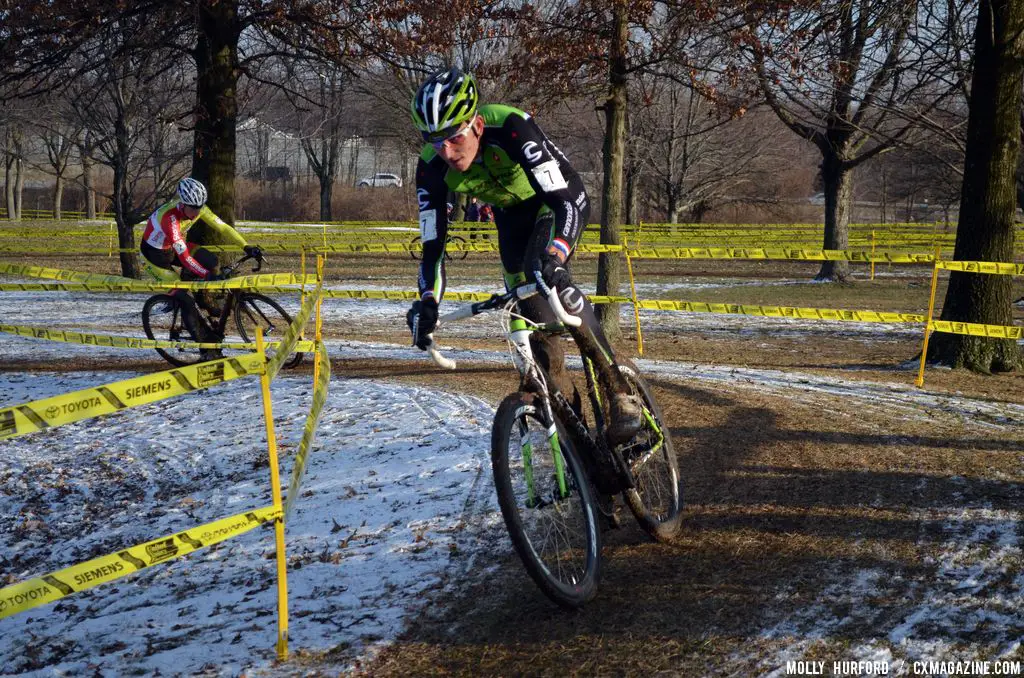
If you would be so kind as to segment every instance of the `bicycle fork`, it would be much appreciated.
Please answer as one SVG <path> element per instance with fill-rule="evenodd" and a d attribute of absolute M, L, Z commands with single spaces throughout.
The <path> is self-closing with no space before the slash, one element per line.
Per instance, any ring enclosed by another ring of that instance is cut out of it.
<path fill-rule="evenodd" d="M 565 461 L 560 442 L 551 401 L 543 378 L 539 375 L 529 339 L 532 330 L 528 329 L 522 321 L 513 321 L 523 324 L 520 328 L 512 330 L 511 337 L 514 347 L 513 357 L 525 382 L 532 382 L 541 388 L 530 389 L 540 396 L 540 402 L 544 422 L 547 427 L 546 435 L 552 454 L 558 490 L 558 499 L 566 499 L 569 495 L 569 488 L 566 478 Z M 528 437 L 528 428 L 525 420 L 520 420 L 519 424 L 522 437 L 521 451 L 524 465 L 524 473 L 527 484 L 527 507 L 532 508 L 539 506 L 542 502 L 536 491 L 532 460 L 533 449 Z"/>

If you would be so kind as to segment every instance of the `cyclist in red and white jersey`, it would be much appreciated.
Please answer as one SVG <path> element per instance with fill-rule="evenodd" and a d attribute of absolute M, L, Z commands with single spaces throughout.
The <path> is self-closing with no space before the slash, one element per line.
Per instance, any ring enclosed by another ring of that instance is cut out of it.
<path fill-rule="evenodd" d="M 186 236 L 192 224 L 201 221 L 215 233 L 217 244 L 242 246 L 246 253 L 254 255 L 259 249 L 247 246 L 246 240 L 233 228 L 221 219 L 206 205 L 207 191 L 202 182 L 187 176 L 178 183 L 177 198 L 161 206 L 149 217 L 142 239 L 141 252 L 145 260 L 144 266 L 150 274 L 159 280 L 168 281 L 178 280 L 179 276 L 173 267 L 181 267 L 181 280 L 210 280 L 215 276 L 218 263 L 216 255 L 205 249 L 192 237 L 186 242 Z"/>
<path fill-rule="evenodd" d="M 246 254 L 261 260 L 262 254 L 260 248 L 248 245 L 243 237 L 233 228 L 217 216 L 206 204 L 208 195 L 205 186 L 196 179 L 187 176 L 179 182 L 176 198 L 159 207 L 148 219 L 142 238 L 141 251 L 144 269 L 158 281 L 169 282 L 180 280 L 207 281 L 221 279 L 218 274 L 218 257 L 212 252 L 203 248 L 200 244 L 234 245 L 242 247 Z M 183 321 L 199 342 L 219 341 L 218 337 L 210 336 L 204 323 L 200 322 L 194 299 L 184 291 L 178 291 L 184 304 Z M 192 238 L 191 228 L 198 221 L 211 230 L 200 238 Z M 205 359 L 220 357 L 219 351 L 202 351 Z M 209 302 L 202 305 L 213 311 L 217 305 Z M 180 277 L 174 267 L 181 267 Z"/>

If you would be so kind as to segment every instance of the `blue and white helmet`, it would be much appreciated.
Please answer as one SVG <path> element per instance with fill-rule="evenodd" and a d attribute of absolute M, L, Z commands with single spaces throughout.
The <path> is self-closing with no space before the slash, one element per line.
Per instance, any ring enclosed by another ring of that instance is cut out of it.
<path fill-rule="evenodd" d="M 207 201 L 208 195 L 206 187 L 199 181 L 190 177 L 186 177 L 181 180 L 178 185 L 177 191 L 180 202 L 185 205 L 197 208 L 203 207 Z"/>

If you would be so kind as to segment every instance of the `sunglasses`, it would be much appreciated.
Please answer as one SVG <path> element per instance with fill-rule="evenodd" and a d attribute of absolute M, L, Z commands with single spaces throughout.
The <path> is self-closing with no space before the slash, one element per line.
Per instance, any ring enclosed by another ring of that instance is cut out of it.
<path fill-rule="evenodd" d="M 449 136 L 443 136 L 438 140 L 439 133 L 423 133 L 423 138 L 434 146 L 435 150 L 441 150 L 446 142 L 455 145 L 459 145 L 465 142 L 466 138 L 472 127 L 472 123 L 467 123 L 462 129 Z"/>

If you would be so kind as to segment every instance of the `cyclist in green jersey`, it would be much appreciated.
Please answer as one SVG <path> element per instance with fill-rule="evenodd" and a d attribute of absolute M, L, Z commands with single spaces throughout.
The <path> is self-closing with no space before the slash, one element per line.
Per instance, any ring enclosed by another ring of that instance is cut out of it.
<path fill-rule="evenodd" d="M 445 207 L 448 192 L 467 194 L 493 205 L 504 279 L 507 288 L 534 281 L 543 295 L 520 302 L 520 313 L 538 323 L 552 322 L 566 314 L 583 322 L 565 322 L 581 351 L 595 364 L 605 388 L 614 393 L 608 439 L 613 446 L 628 441 L 641 426 L 641 406 L 618 371 L 613 352 L 587 298 L 572 281 L 567 265 L 589 218 L 589 200 L 582 181 L 563 154 L 544 133 L 529 114 L 509 106 L 494 104 L 479 106 L 478 88 L 472 75 L 455 68 L 436 73 L 422 84 L 412 102 L 412 116 L 425 141 L 417 167 L 416 182 L 423 256 L 419 278 L 419 297 L 406 317 L 416 346 L 425 351 L 437 322 L 439 304 L 445 289 L 445 246 L 449 220 Z M 556 343 L 543 341 L 535 332 L 534 347 L 541 363 L 555 374 L 561 372 L 564 357 Z"/>

